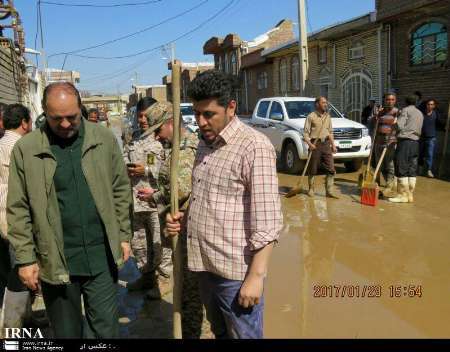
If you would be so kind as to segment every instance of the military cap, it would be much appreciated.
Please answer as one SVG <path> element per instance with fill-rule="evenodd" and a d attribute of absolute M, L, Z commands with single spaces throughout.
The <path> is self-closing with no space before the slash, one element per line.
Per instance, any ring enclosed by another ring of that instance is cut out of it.
<path fill-rule="evenodd" d="M 147 109 L 144 113 L 147 119 L 149 125 L 149 129 L 145 133 L 152 133 L 160 127 L 166 122 L 173 118 L 173 105 L 169 102 L 156 102 Z"/>

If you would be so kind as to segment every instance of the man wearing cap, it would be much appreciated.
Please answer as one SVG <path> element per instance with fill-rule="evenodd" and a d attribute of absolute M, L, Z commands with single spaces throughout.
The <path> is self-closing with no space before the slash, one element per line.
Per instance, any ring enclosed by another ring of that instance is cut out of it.
<path fill-rule="evenodd" d="M 180 236 L 180 240 L 183 253 L 183 296 L 182 313 L 183 338 L 193 338 L 200 337 L 201 332 L 205 333 L 205 321 L 202 325 L 203 317 L 203 310 L 198 290 L 198 285 L 196 277 L 187 267 L 187 246 L 185 236 Z M 180 134 L 180 149 L 178 169 L 178 178 L 179 200 L 180 210 L 184 211 L 187 209 L 191 192 L 191 180 L 195 157 L 199 140 L 196 134 L 190 132 L 182 126 Z M 160 167 L 157 183 L 157 189 L 146 188 L 141 190 L 138 196 L 142 200 L 155 201 L 158 208 L 161 221 L 161 228 L 165 229 L 165 218 L 170 209 L 170 171 L 171 149 L 166 152 L 166 158 Z M 150 126 L 146 133 L 154 132 L 155 138 L 166 145 L 171 145 L 173 138 L 173 108 L 171 103 L 158 102 L 148 109 L 146 112 L 147 119 Z M 162 292 L 168 282 L 164 285 L 159 284 Z M 164 240 L 170 243 L 168 237 Z"/>
<path fill-rule="evenodd" d="M 161 242 L 160 224 L 157 209 L 155 202 L 142 201 L 138 199 L 138 193 L 140 188 L 156 188 L 156 182 L 159 169 L 164 157 L 164 152 L 161 143 L 154 138 L 153 132 L 149 131 L 149 125 L 144 112 L 156 102 L 154 98 L 145 97 L 138 102 L 136 114 L 141 133 L 124 147 L 124 156 L 133 190 L 133 198 L 134 202 L 132 223 L 134 234 L 131 244 L 133 253 L 138 267 L 143 275 L 137 280 L 127 284 L 128 291 L 150 289 L 156 285 L 156 275 L 160 275 L 166 278 L 170 277 L 171 267 L 171 248 L 163 248 Z"/>

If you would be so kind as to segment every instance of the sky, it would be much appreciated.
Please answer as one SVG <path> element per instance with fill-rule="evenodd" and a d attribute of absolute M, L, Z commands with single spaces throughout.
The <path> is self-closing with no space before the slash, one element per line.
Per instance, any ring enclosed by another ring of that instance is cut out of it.
<path fill-rule="evenodd" d="M 235 33 L 245 40 L 250 40 L 274 27 L 280 20 L 287 18 L 297 23 L 297 0 L 157 0 L 145 5 L 123 7 L 71 7 L 46 4 L 46 1 L 55 3 L 109 5 L 149 2 L 144 0 L 42 0 L 41 7 L 44 48 L 48 58 L 48 67 L 79 71 L 81 75 L 79 88 L 94 93 L 126 94 L 130 92 L 132 84 L 149 84 L 161 84 L 163 76 L 168 73 L 167 64 L 170 57 L 170 50 L 165 52 L 159 47 L 180 37 L 175 43 L 175 57 L 184 62 L 214 61 L 211 55 L 203 56 L 203 44 L 213 36 L 225 37 L 228 33 Z M 329 25 L 374 11 L 375 0 L 307 0 L 308 31 L 313 31 Z M 37 0 L 15 0 L 15 5 L 21 16 L 25 32 L 27 47 L 40 49 L 40 32 L 35 46 L 37 30 Z M 100 44 L 150 27 L 154 27 L 137 35 L 97 48 L 79 52 L 78 55 L 108 57 L 129 56 L 143 51 L 147 53 L 132 57 L 117 59 L 100 59 L 84 58 L 71 55 L 54 55 L 69 52 Z"/>

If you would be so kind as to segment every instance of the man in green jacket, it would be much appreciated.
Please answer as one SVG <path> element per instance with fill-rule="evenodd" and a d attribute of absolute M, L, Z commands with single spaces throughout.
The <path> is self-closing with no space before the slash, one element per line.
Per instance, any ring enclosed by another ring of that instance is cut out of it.
<path fill-rule="evenodd" d="M 84 337 L 111 338 L 119 336 L 117 292 L 117 271 L 129 257 L 131 236 L 130 213 L 132 201 L 126 168 L 115 136 L 107 129 L 82 119 L 80 94 L 71 83 L 55 83 L 46 87 L 43 97 L 43 108 L 46 118 L 45 124 L 16 143 L 11 157 L 7 211 L 8 233 L 16 255 L 16 263 L 20 266 L 19 275 L 23 283 L 32 290 L 37 290 L 41 284 L 47 311 L 56 338 L 80 338 Z M 88 329 L 83 331 L 81 296 L 83 300 Z"/>

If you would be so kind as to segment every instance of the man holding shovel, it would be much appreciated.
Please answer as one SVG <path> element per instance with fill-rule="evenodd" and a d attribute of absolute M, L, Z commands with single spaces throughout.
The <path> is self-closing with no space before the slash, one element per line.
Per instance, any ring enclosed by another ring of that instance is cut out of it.
<path fill-rule="evenodd" d="M 371 130 L 375 130 L 374 151 L 373 149 L 374 159 L 374 165 L 377 165 L 381 158 L 384 149 L 386 148 L 385 156 L 381 164 L 381 173 L 386 181 L 386 186 L 383 192 L 383 197 L 393 197 L 396 193 L 397 181 L 395 177 L 394 158 L 396 145 L 397 119 L 399 111 L 395 106 L 397 101 L 396 95 L 393 93 L 387 93 L 384 97 L 384 104 L 383 106 L 374 117 L 371 122 L 372 126 Z"/>
<path fill-rule="evenodd" d="M 309 186 L 308 196 L 314 197 L 314 187 L 315 177 L 318 171 L 320 165 L 326 170 L 326 197 L 339 199 L 334 190 L 334 176 L 336 172 L 334 166 L 333 156 L 337 151 L 334 141 L 331 117 L 328 111 L 328 103 L 326 97 L 318 97 L 315 101 L 316 110 L 308 115 L 305 122 L 303 137 L 309 148 L 311 155 L 308 180 Z"/>

